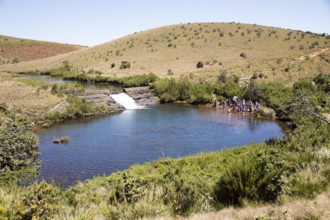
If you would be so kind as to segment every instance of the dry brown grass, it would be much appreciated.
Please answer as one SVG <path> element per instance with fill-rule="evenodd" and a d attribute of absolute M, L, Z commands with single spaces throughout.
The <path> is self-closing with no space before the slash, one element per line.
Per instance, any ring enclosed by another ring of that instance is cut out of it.
<path fill-rule="evenodd" d="M 17 71 L 56 68 L 61 66 L 63 61 L 67 61 L 76 68 L 86 70 L 93 69 L 102 71 L 106 75 L 124 76 L 136 74 L 142 74 L 152 72 L 161 77 L 168 77 L 168 70 L 172 70 L 174 78 L 183 75 L 187 75 L 192 78 L 203 78 L 207 80 L 214 80 L 218 73 L 225 70 L 230 74 L 235 74 L 241 77 L 251 77 L 254 72 L 263 72 L 263 77 L 259 80 L 293 80 L 317 74 L 321 71 L 330 72 L 330 59 L 323 59 L 320 54 L 301 60 L 296 58 L 330 47 L 330 40 L 324 36 L 284 29 L 236 23 L 197 23 L 195 24 L 187 24 L 167 26 L 133 34 L 101 45 L 46 59 L 12 65 L 0 66 L 0 70 Z M 132 64 L 130 69 L 119 70 L 121 61 L 128 61 Z M 204 68 L 197 69 L 196 65 L 199 60 L 205 63 Z M 329 49 L 323 53 L 325 57 L 330 57 Z M 240 57 L 241 52 L 248 56 L 244 58 Z M 115 63 L 115 67 L 111 69 L 111 63 Z"/>
<path fill-rule="evenodd" d="M 84 47 L 75 45 L 62 44 L 49 42 L 39 41 L 17 38 L 6 36 L 0 36 L 0 65 L 7 62 L 11 62 L 15 58 L 17 58 L 19 62 L 34 60 L 41 59 L 54 56 L 61 54 L 70 52 L 78 50 Z"/>
<path fill-rule="evenodd" d="M 39 119 L 44 117 L 46 113 L 50 111 L 53 107 L 62 101 L 60 98 L 51 94 L 49 89 L 43 89 L 37 86 L 31 86 L 23 83 L 19 81 L 19 78 L 14 78 L 7 75 L 9 74 L 0 73 L 0 103 L 5 103 L 9 111 L 13 112 L 27 118 Z"/>
<path fill-rule="evenodd" d="M 197 214 L 186 219 L 193 220 L 250 220 L 254 219 L 271 220 L 292 220 L 311 219 L 326 220 L 330 219 L 330 192 L 328 192 L 317 196 L 314 200 L 299 199 L 287 201 L 282 205 L 273 205 L 253 206 L 249 206 L 245 208 L 226 208 L 218 212 L 206 213 L 201 214 Z M 160 220 L 174 219 L 169 217 L 157 218 Z M 183 218 L 175 218 L 178 219 L 185 219 Z"/>

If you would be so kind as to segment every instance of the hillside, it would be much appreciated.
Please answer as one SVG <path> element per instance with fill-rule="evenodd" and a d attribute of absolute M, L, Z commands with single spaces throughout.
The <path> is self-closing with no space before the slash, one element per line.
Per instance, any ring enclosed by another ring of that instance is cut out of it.
<path fill-rule="evenodd" d="M 289 80 L 314 75 L 320 72 L 330 72 L 330 41 L 329 36 L 278 28 L 255 25 L 235 23 L 197 23 L 195 24 L 182 24 L 163 27 L 137 33 L 93 47 L 71 53 L 36 61 L 1 66 L 0 70 L 11 71 L 25 71 L 38 69 L 42 70 L 61 67 L 63 61 L 67 61 L 77 69 L 84 70 L 94 69 L 101 71 L 106 75 L 121 76 L 136 74 L 142 74 L 152 72 L 159 76 L 164 77 L 168 76 L 177 77 L 184 75 L 197 79 L 203 78 L 211 80 L 223 71 L 248 79 L 256 72 L 260 78 L 271 80 Z M 128 61 L 132 66 L 128 69 L 120 69 L 121 61 Z M 196 68 L 196 64 L 200 61 L 204 63 L 204 68 Z"/>
<path fill-rule="evenodd" d="M 62 44 L 49 42 L 31 40 L 0 35 L 0 65 L 8 63 L 17 63 L 25 61 L 35 60 L 53 56 L 78 50 L 84 47 L 75 45 Z"/>

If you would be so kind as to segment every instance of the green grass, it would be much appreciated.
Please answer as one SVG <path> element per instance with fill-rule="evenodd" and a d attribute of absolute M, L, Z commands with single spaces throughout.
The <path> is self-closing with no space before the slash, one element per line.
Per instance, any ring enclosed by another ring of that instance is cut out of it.
<path fill-rule="evenodd" d="M 101 176 L 78 183 L 66 190 L 52 184 L 48 184 L 44 182 L 27 186 L 18 186 L 10 182 L 0 182 L 0 218 L 44 218 L 63 219 L 67 218 L 88 219 L 99 217 L 110 219 L 135 219 L 147 217 L 152 218 L 163 216 L 188 216 L 194 213 L 215 211 L 231 205 L 240 206 L 250 203 L 257 205 L 267 203 L 280 203 L 283 197 L 314 198 L 318 194 L 328 190 L 330 186 L 330 163 L 328 153 L 330 149 L 330 126 L 314 114 L 319 114 L 324 110 L 313 106 L 322 106 L 329 94 L 326 80 L 316 80 L 315 85 L 302 80 L 289 87 L 278 84 L 264 85 L 259 98 L 267 98 L 271 90 L 279 90 L 267 103 L 276 107 L 277 115 L 284 110 L 287 114 L 280 116 L 284 119 L 289 120 L 292 125 L 293 130 L 282 139 L 272 139 L 260 144 L 253 144 L 211 153 L 202 153 L 177 159 L 169 158 L 164 158 L 141 165 L 134 165 L 125 170 L 116 172 L 109 176 Z M 67 101 L 84 106 L 73 97 Z M 315 79 L 327 78 L 329 75 L 320 75 Z M 293 108 L 297 105 L 304 108 Z"/>

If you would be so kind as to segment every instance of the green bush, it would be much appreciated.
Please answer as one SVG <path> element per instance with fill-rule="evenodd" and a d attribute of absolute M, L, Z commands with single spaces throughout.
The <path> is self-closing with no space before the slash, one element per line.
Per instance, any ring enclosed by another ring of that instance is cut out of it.
<path fill-rule="evenodd" d="M 244 200 L 257 201 L 274 202 L 281 193 L 285 184 L 285 173 L 286 169 L 283 165 L 283 161 L 279 160 L 276 151 L 272 150 L 261 150 L 242 155 L 235 161 L 231 163 L 216 184 L 214 189 L 216 201 L 224 205 L 243 205 Z"/>
<path fill-rule="evenodd" d="M 258 83 L 256 83 L 253 79 L 249 84 L 245 92 L 244 97 L 245 99 L 255 101 L 259 100 L 262 94 L 262 91 Z"/>
<path fill-rule="evenodd" d="M 23 198 L 21 198 L 21 202 L 14 205 L 16 211 L 15 216 L 16 214 L 17 219 L 42 219 L 46 216 L 52 216 L 60 211 L 60 201 L 63 200 L 61 194 L 60 189 L 54 186 L 43 181 L 39 184 L 36 183 L 32 185 L 28 186 L 25 194 L 23 194 Z"/>
<path fill-rule="evenodd" d="M 227 98 L 231 98 L 234 96 L 243 97 L 244 93 L 245 93 L 245 89 L 244 87 L 240 87 L 239 84 L 235 83 L 232 79 L 229 79 L 225 84 L 221 83 L 218 83 L 215 87 L 215 91 L 214 91 L 217 96 L 222 96 Z"/>
<path fill-rule="evenodd" d="M 313 81 L 315 82 L 319 89 L 323 90 L 326 93 L 330 93 L 330 74 L 320 73 L 322 74 L 320 74 L 316 77 L 315 77 Z"/>
<path fill-rule="evenodd" d="M 190 84 L 184 78 L 179 80 L 171 79 L 164 79 L 156 81 L 153 87 L 155 90 L 156 94 L 160 97 L 160 101 L 164 103 L 168 102 L 181 101 L 186 101 L 192 104 L 204 104 L 213 102 L 213 98 L 212 95 L 213 91 L 213 87 L 209 84 Z"/>
<path fill-rule="evenodd" d="M 129 69 L 131 67 L 130 62 L 126 61 L 122 61 L 120 67 L 120 69 Z"/>
<path fill-rule="evenodd" d="M 293 95 L 293 93 L 292 88 L 287 86 L 283 85 L 283 83 L 269 83 L 265 84 L 261 84 L 261 88 L 260 99 L 269 107 L 275 110 L 277 116 L 284 120 L 289 120 L 289 112 L 287 111 L 289 103 Z"/>
<path fill-rule="evenodd" d="M 39 154 L 38 145 L 38 137 L 31 131 L 31 126 L 26 123 L 22 122 L 14 122 L 6 126 L 0 128 L 0 173 L 6 172 L 7 170 L 11 171 L 15 171 L 29 167 L 37 164 L 37 158 Z"/>
<path fill-rule="evenodd" d="M 227 71 L 222 71 L 218 77 L 218 81 L 222 83 L 226 83 L 227 81 Z"/>
<path fill-rule="evenodd" d="M 203 68 L 204 64 L 203 62 L 199 61 L 196 65 L 197 68 Z"/>
<path fill-rule="evenodd" d="M 244 58 L 248 58 L 247 57 L 246 53 L 242 52 L 241 54 L 240 52 L 240 57 Z"/>

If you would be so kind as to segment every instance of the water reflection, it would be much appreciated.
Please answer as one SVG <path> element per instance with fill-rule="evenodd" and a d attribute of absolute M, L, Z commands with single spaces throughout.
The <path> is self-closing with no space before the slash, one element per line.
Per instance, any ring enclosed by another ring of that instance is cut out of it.
<path fill-rule="evenodd" d="M 244 115 L 223 113 L 220 109 L 197 108 L 192 106 L 172 105 L 161 105 L 150 109 L 128 110 L 115 115 L 93 119 L 86 119 L 59 125 L 50 128 L 37 131 L 40 138 L 40 146 L 42 165 L 41 178 L 49 179 L 53 177 L 66 179 L 66 184 L 72 184 L 78 177 L 83 180 L 98 175 L 109 174 L 113 172 L 127 168 L 133 164 L 151 161 L 164 156 L 176 157 L 188 155 L 206 151 L 215 151 L 225 148 L 255 142 L 261 142 L 273 137 L 277 134 L 281 137 L 283 135 L 280 127 L 276 122 L 260 120 Z M 56 145 L 52 143 L 52 138 L 67 135 L 71 138 L 67 145 Z"/>

